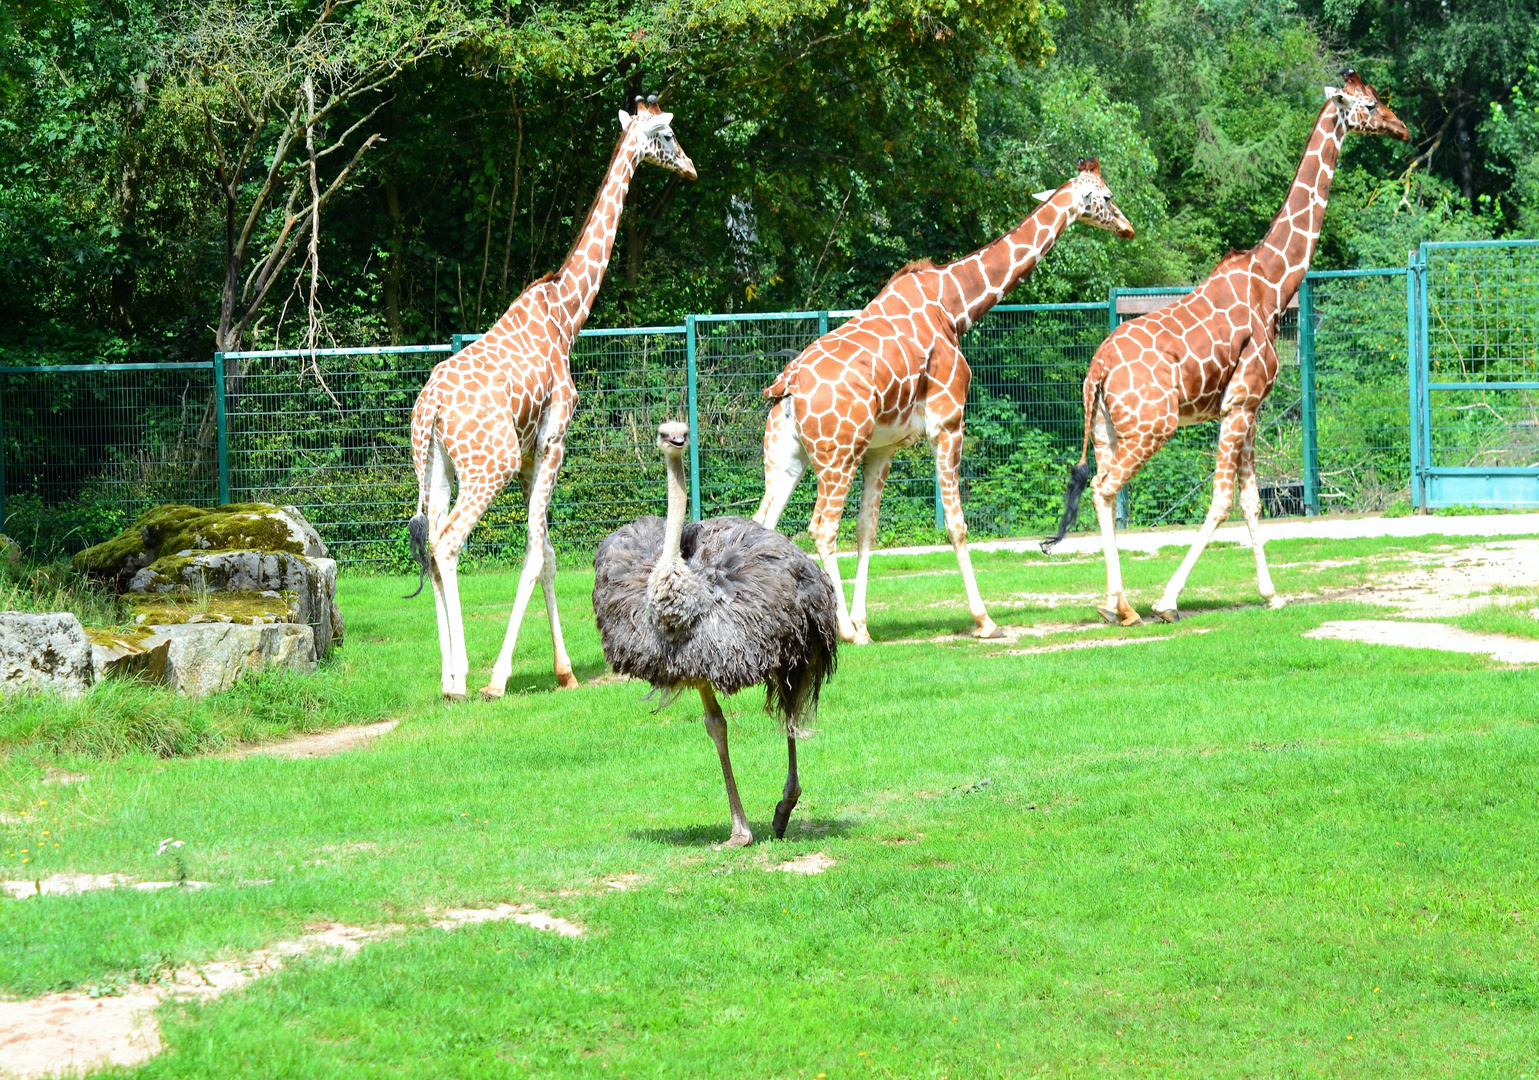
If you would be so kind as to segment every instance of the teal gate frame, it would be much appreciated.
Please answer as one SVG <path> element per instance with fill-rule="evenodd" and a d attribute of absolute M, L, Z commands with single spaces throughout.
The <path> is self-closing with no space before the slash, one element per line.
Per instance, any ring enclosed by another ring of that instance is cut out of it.
<path fill-rule="evenodd" d="M 1409 402 L 1412 419 L 1412 501 L 1422 510 L 1464 506 L 1511 509 L 1539 508 L 1539 240 L 1503 241 L 1425 242 L 1408 256 L 1407 279 Z"/>

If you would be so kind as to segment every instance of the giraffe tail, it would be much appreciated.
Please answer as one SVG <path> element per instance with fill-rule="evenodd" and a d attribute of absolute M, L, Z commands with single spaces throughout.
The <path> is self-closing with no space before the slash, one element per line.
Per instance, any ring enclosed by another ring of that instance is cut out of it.
<path fill-rule="evenodd" d="M 425 512 L 419 512 L 408 521 L 408 530 L 412 557 L 420 564 L 419 584 L 417 590 L 402 598 L 411 599 L 420 594 L 424 586 L 428 565 L 427 541 L 428 535 L 428 519 Z"/>
<path fill-rule="evenodd" d="M 1097 367 L 1097 361 L 1093 362 L 1084 384 L 1084 398 L 1085 416 L 1081 458 L 1071 469 L 1070 482 L 1065 495 L 1064 508 L 1056 534 L 1041 541 L 1039 546 L 1044 553 L 1050 552 L 1055 545 L 1062 540 L 1078 518 L 1081 500 L 1090 478 L 1091 472 L 1088 463 L 1088 452 L 1095 406 L 1101 390 L 1101 381 Z"/>

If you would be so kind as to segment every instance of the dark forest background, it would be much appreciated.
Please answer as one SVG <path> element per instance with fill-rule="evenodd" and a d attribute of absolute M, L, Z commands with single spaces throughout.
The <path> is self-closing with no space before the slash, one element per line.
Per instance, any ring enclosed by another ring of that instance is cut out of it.
<path fill-rule="evenodd" d="M 667 324 L 687 312 L 857 307 L 906 259 L 960 255 L 1013 226 L 1032 206 L 1030 192 L 1062 183 L 1076 158 L 1093 153 L 1139 235 L 1132 243 L 1076 228 L 1011 300 L 1102 299 L 1108 286 L 1192 283 L 1228 248 L 1253 245 L 1278 206 L 1327 85 L 1355 66 L 1411 127 L 1410 144 L 1352 136 L 1342 158 L 1316 268 L 1399 265 L 1418 241 L 1539 234 L 1539 0 L 661 0 L 254 0 L 4 0 L 0 16 L 0 363 L 205 359 L 214 348 L 436 342 L 489 325 L 528 280 L 559 264 L 586 212 L 618 134 L 615 111 L 638 93 L 659 93 L 701 178 L 691 185 L 645 168 L 636 181 L 592 326 Z"/>

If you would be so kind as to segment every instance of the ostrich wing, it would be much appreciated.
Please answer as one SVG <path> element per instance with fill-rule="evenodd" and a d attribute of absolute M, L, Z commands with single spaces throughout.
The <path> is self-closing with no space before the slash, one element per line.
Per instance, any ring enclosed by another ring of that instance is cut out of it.
<path fill-rule="evenodd" d="M 709 682 L 725 694 L 762 682 L 767 685 L 767 704 L 790 725 L 815 702 L 822 682 L 834 671 L 838 638 L 836 606 L 831 584 L 819 565 L 781 534 L 736 516 L 686 524 L 679 549 L 702 595 L 704 614 L 685 634 L 664 637 L 648 610 L 648 580 L 662 547 L 664 521 L 650 516 L 614 532 L 600 547 L 595 560 L 594 607 L 606 658 L 615 670 L 665 687 Z"/>

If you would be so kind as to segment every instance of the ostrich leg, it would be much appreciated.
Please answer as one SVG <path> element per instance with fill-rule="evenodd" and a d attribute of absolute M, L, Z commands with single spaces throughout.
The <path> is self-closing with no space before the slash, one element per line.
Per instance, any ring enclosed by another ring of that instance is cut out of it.
<path fill-rule="evenodd" d="M 773 829 L 777 839 L 783 839 L 785 834 L 789 819 L 801 793 L 797 772 L 796 753 L 796 744 L 794 736 L 788 736 L 788 772 L 782 799 L 777 806 L 773 820 Z"/>
<path fill-rule="evenodd" d="M 716 745 L 725 782 L 732 821 L 731 837 L 722 847 L 730 848 L 750 845 L 753 838 L 740 799 L 729 759 L 726 721 L 714 694 L 714 689 L 708 684 L 702 684 L 699 689 L 705 712 L 704 720 L 707 731 Z"/>

